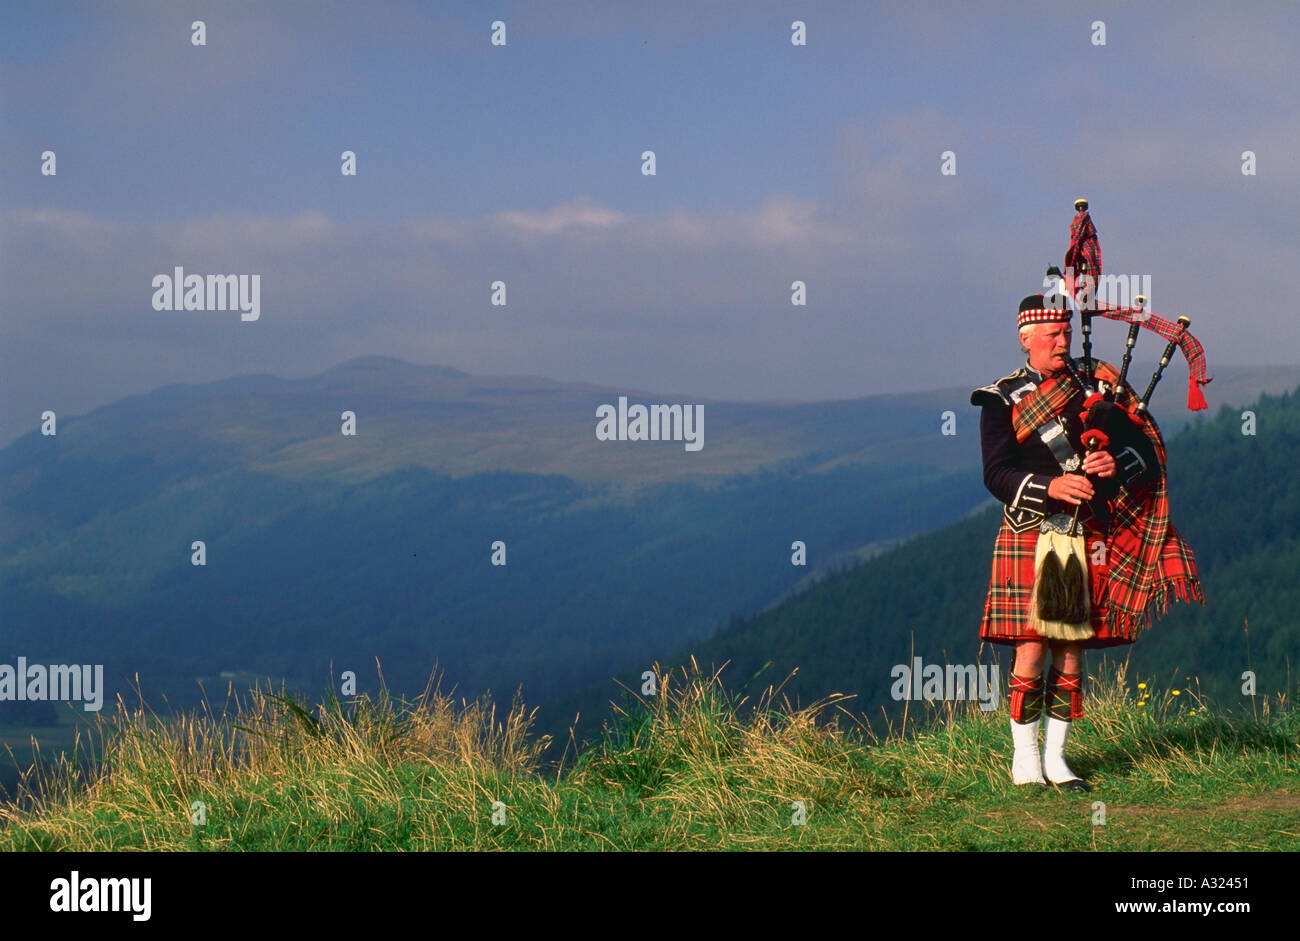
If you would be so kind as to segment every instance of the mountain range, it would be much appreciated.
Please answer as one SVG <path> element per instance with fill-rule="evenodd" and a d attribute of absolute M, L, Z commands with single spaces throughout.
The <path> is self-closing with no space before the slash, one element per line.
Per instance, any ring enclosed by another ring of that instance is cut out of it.
<path fill-rule="evenodd" d="M 61 417 L 53 437 L 34 430 L 0 452 L 0 655 L 54 663 L 104 663 L 110 698 L 133 688 L 181 707 L 227 682 L 271 678 L 316 695 L 348 669 L 373 688 L 377 659 L 390 689 L 417 693 L 435 669 L 467 697 L 488 689 L 503 699 L 518 686 L 553 717 L 609 691 L 611 676 L 691 650 L 733 657 L 748 644 L 758 658 L 784 653 L 810 671 L 812 638 L 824 657 L 824 679 L 852 663 L 839 622 L 793 624 L 789 613 L 857 579 L 884 577 L 900 593 L 917 572 L 897 561 L 931 546 L 965 545 L 950 561 L 968 574 L 925 589 L 933 604 L 983 579 L 985 546 L 951 540 L 987 530 L 992 518 L 980 473 L 977 411 L 968 405 L 969 386 L 814 403 L 737 403 L 528 377 L 486 377 L 384 357 L 361 357 L 304 380 L 251 375 L 207 384 L 168 386 L 76 416 Z M 705 447 L 694 453 L 671 441 L 600 441 L 596 437 L 597 409 L 623 396 L 634 402 L 703 405 Z M 1207 393 L 1213 405 L 1242 405 L 1300 382 L 1300 368 L 1218 368 Z M 915 586 L 899 595 L 881 591 L 852 629 L 878 646 L 885 632 L 907 624 Z M 1151 406 L 1177 454 L 1178 429 L 1209 427 L 1182 407 L 1185 387 L 1168 378 Z M 355 436 L 341 434 L 345 411 L 355 414 Z M 205 565 L 192 565 L 196 541 L 202 541 Z M 954 612 L 953 643 L 965 636 Z"/>

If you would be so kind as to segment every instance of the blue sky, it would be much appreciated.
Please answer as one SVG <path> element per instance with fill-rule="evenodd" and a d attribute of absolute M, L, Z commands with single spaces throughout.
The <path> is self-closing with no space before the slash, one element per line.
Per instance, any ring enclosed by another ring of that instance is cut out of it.
<path fill-rule="evenodd" d="M 34 428 L 43 408 L 69 415 L 156 386 L 262 372 L 302 377 L 359 354 L 386 354 L 488 374 L 523 373 L 709 398 L 810 400 L 988 382 L 1016 366 L 1015 305 L 1065 252 L 1073 197 L 1090 196 L 1107 271 L 1151 275 L 1154 310 L 1188 317 L 1215 363 L 1295 363 L 1299 333 L 1290 303 L 1261 302 L 1300 249 L 1300 100 L 1296 70 L 1300 5 L 1123 4 L 601 3 L 524 3 L 5 3 L 0 14 L 0 444 Z M 260 273 L 263 315 L 255 324 L 223 311 L 153 311 L 151 278 L 178 265 L 193 273 Z M 1117 360 L 1123 330 L 1101 324 L 1097 352 Z M 490 282 L 507 281 L 508 307 L 489 305 Z M 808 307 L 789 305 L 792 280 L 808 282 Z M 340 151 L 357 152 L 358 176 L 339 174 Z M 790 23 L 807 22 L 808 46 L 791 46 Z M 492 20 L 506 22 L 508 45 L 489 45 Z M 640 153 L 656 151 L 657 176 L 640 175 Z M 42 151 L 57 153 L 57 177 L 40 175 Z M 942 151 L 957 153 L 957 175 L 939 175 Z M 190 45 L 192 20 L 206 22 L 207 46 Z M 1257 176 L 1241 175 L 1241 151 L 1256 152 Z M 1105 22 L 1106 46 L 1092 45 L 1093 20 Z"/>

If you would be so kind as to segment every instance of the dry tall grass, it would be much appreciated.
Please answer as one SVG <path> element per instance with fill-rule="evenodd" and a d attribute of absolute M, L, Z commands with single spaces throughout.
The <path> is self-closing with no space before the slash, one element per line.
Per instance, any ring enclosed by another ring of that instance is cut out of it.
<path fill-rule="evenodd" d="M 113 833 L 138 832 L 149 849 L 193 847 L 198 830 L 193 821 L 201 802 L 203 818 L 224 819 L 247 815 L 248 805 L 299 807 L 301 822 L 316 812 L 335 822 L 364 807 L 400 806 L 406 796 L 402 776 L 392 772 L 404 766 L 456 770 L 454 786 L 466 787 L 485 777 L 535 775 L 550 738 L 528 736 L 537 710 L 527 711 L 516 692 L 510 712 L 500 720 L 488 695 L 467 703 L 442 693 L 437 675 L 416 701 L 394 700 L 381 681 L 379 694 L 343 701 L 331 696 L 311 710 L 303 701 L 269 689 L 228 690 L 219 712 L 205 702 L 198 710 L 163 718 L 142 702 L 130 708 L 119 695 L 115 710 L 93 728 L 92 737 L 48 767 L 24 776 L 16 802 L 0 806 L 0 827 L 27 832 L 36 848 L 110 849 Z M 82 756 L 102 756 L 96 772 L 87 780 Z"/>
<path fill-rule="evenodd" d="M 1278 848 L 1300 827 L 1297 751 L 1298 711 L 1282 697 L 1257 716 L 1231 717 L 1211 709 L 1193 688 L 1129 682 L 1124 667 L 1086 683 L 1086 718 L 1077 723 L 1066 752 L 1075 771 L 1092 777 L 1099 790 L 1084 798 L 1012 786 L 1009 779 L 1011 745 L 1005 709 L 984 712 L 975 701 L 911 704 L 903 724 L 885 723 L 883 736 L 845 707 L 851 698 L 837 694 L 798 708 L 771 685 L 755 700 L 736 696 L 693 663 L 677 672 L 656 671 L 654 695 L 627 694 L 596 743 L 565 750 L 568 767 L 548 768 L 541 761 L 549 739 L 529 736 L 537 710 L 526 711 L 517 692 L 507 715 L 499 717 L 487 698 L 456 702 L 433 681 L 415 702 L 392 700 L 386 691 L 342 702 L 331 696 L 314 708 L 270 689 L 228 694 L 223 708 L 167 718 L 124 704 L 98 728 L 102 763 L 89 780 L 70 758 L 28 785 L 28 805 L 0 806 L 0 847 L 15 849 L 343 849 L 647 849 L 786 848 L 845 849 Z M 1100 795 L 1113 809 L 1148 808 L 1118 821 L 1170 814 L 1168 824 L 1092 826 L 1088 806 Z"/>

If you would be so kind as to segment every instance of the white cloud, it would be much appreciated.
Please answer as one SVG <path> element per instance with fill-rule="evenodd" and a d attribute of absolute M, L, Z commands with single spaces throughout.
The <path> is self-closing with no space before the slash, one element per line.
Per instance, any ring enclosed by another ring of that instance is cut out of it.
<path fill-rule="evenodd" d="M 585 196 L 568 203 L 555 206 L 545 210 L 515 210 L 496 213 L 490 221 L 496 222 L 505 232 L 523 237 L 536 236 L 552 236 L 572 228 L 607 230 L 626 223 L 629 218 L 627 214 L 595 204 Z"/>

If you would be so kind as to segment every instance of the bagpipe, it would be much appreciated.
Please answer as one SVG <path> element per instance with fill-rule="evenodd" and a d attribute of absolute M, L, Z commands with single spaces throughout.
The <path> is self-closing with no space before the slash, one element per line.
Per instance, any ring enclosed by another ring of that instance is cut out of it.
<path fill-rule="evenodd" d="M 1130 307 L 1097 302 L 1102 267 L 1100 247 L 1086 199 L 1078 199 L 1070 229 L 1071 239 L 1064 260 L 1064 272 L 1054 265 L 1047 270 L 1047 283 L 1057 289 L 1043 301 L 1045 307 L 1066 309 L 1067 303 L 1080 313 L 1083 357 L 1081 371 L 1067 355 L 1064 360 L 1067 378 L 1084 392 L 1082 440 L 1087 454 L 1112 446 L 1120 448 L 1148 435 L 1143 425 L 1154 423 L 1148 412 L 1150 400 L 1177 348 L 1181 350 L 1189 366 L 1188 410 L 1202 410 L 1208 407 L 1200 387 L 1208 384 L 1203 347 L 1188 330 L 1190 319 L 1182 315 L 1172 322 L 1146 310 L 1146 298 L 1139 293 Z M 1090 597 L 1084 538 L 1078 527 L 1080 503 L 1071 518 L 1059 513 L 1048 517 L 1042 524 L 1035 554 L 1035 578 L 1030 615 L 1032 627 L 1047 638 L 1076 641 L 1094 636 L 1089 615 Z M 1121 368 L 1117 372 L 1108 363 L 1094 362 L 1092 354 L 1092 320 L 1095 315 L 1129 324 Z M 1129 384 L 1128 373 L 1139 332 L 1145 327 L 1168 341 L 1145 391 L 1139 396 Z M 1084 473 L 1075 466 L 1062 465 L 1067 473 Z"/>

